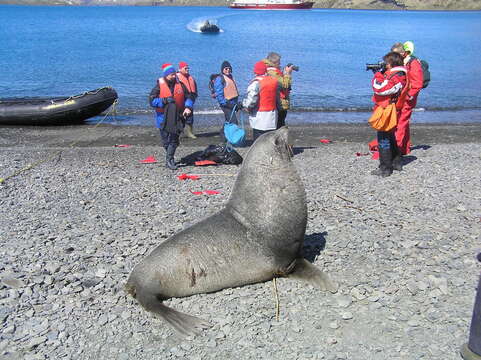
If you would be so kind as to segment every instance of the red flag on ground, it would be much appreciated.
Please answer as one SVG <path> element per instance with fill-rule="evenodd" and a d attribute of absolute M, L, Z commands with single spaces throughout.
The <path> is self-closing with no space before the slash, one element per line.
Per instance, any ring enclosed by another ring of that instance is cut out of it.
<path fill-rule="evenodd" d="M 157 161 L 154 156 L 149 156 L 143 160 L 140 160 L 141 163 L 157 163 Z"/>
<path fill-rule="evenodd" d="M 379 153 L 378 151 L 374 151 L 372 154 L 372 159 L 374 160 L 378 160 L 379 158 Z"/>
<path fill-rule="evenodd" d="M 183 173 L 177 177 L 179 178 L 177 179 L 182 180 L 190 179 L 193 180 L 197 180 L 201 177 L 194 175 L 190 175 Z"/>
<path fill-rule="evenodd" d="M 209 195 L 213 195 L 220 194 L 220 192 L 213 190 L 197 191 L 192 191 L 191 189 L 191 193 L 195 195 L 203 195 L 201 194 Z"/>
<path fill-rule="evenodd" d="M 216 165 L 218 164 L 214 161 L 208 160 L 202 160 L 200 161 L 195 161 L 195 166 L 201 166 L 212 165 Z"/>
<path fill-rule="evenodd" d="M 125 144 L 115 144 L 114 147 L 125 148 L 130 147 L 133 145 Z"/>
<path fill-rule="evenodd" d="M 323 143 L 328 144 L 332 142 L 331 140 L 327 139 L 320 139 L 320 142 Z"/>

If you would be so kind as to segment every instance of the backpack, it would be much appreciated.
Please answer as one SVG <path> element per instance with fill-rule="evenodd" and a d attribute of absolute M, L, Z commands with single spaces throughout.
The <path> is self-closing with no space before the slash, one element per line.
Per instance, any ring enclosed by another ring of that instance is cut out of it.
<path fill-rule="evenodd" d="M 425 88 L 429 85 L 430 80 L 430 76 L 429 65 L 427 61 L 420 59 L 417 58 L 411 55 L 412 59 L 418 59 L 421 65 L 421 66 L 423 73 L 423 84 L 422 88 L 424 89 Z"/>
<path fill-rule="evenodd" d="M 211 74 L 210 77 L 209 84 L 208 82 L 208 87 L 211 93 L 211 97 L 214 98 L 216 97 L 215 94 L 214 84 L 217 77 L 220 76 L 221 76 L 222 83 L 225 87 L 225 80 L 223 76 L 220 75 L 222 74 Z"/>

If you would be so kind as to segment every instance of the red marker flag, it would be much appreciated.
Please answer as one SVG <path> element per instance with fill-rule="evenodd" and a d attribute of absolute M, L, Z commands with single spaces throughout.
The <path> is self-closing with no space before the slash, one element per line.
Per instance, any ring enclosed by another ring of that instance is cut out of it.
<path fill-rule="evenodd" d="M 154 156 L 149 156 L 143 160 L 140 160 L 141 163 L 157 163 L 157 161 Z"/>

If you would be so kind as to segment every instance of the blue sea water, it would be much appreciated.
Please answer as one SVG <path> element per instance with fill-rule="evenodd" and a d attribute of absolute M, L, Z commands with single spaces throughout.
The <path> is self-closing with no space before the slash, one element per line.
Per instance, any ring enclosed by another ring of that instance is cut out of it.
<path fill-rule="evenodd" d="M 147 103 L 147 97 L 160 73 L 162 63 L 188 61 L 199 87 L 199 97 L 196 105 L 197 121 L 208 121 L 209 116 L 215 117 L 216 102 L 212 100 L 207 86 L 209 75 L 218 72 L 223 59 L 231 61 L 240 91 L 244 93 L 252 76 L 252 65 L 271 51 L 280 52 L 283 63 L 291 62 L 299 66 L 301 71 L 294 73 L 292 97 L 293 110 L 288 119 L 312 122 L 364 122 L 371 105 L 370 72 L 365 72 L 365 63 L 379 61 L 394 42 L 410 40 L 416 44 L 415 55 L 429 62 L 432 80 L 428 88 L 421 92 L 414 121 L 427 122 L 481 122 L 481 12 L 381 11 L 320 9 L 289 11 L 237 10 L 219 7 L 73 7 L 11 6 L 0 6 L 0 97 L 72 95 L 107 85 L 114 87 L 119 94 L 118 117 L 125 124 L 151 124 L 151 110 Z M 214 20 L 222 30 L 221 34 L 211 35 L 199 33 L 199 25 L 206 19 Z"/>

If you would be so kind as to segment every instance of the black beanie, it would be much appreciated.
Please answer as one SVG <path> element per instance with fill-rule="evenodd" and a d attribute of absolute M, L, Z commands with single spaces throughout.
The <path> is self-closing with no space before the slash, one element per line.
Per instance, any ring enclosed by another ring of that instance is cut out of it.
<path fill-rule="evenodd" d="M 232 71 L 232 67 L 231 64 L 227 61 L 223 61 L 222 65 L 221 66 L 221 74 L 223 70 L 223 69 L 227 67 L 231 68 Z"/>

